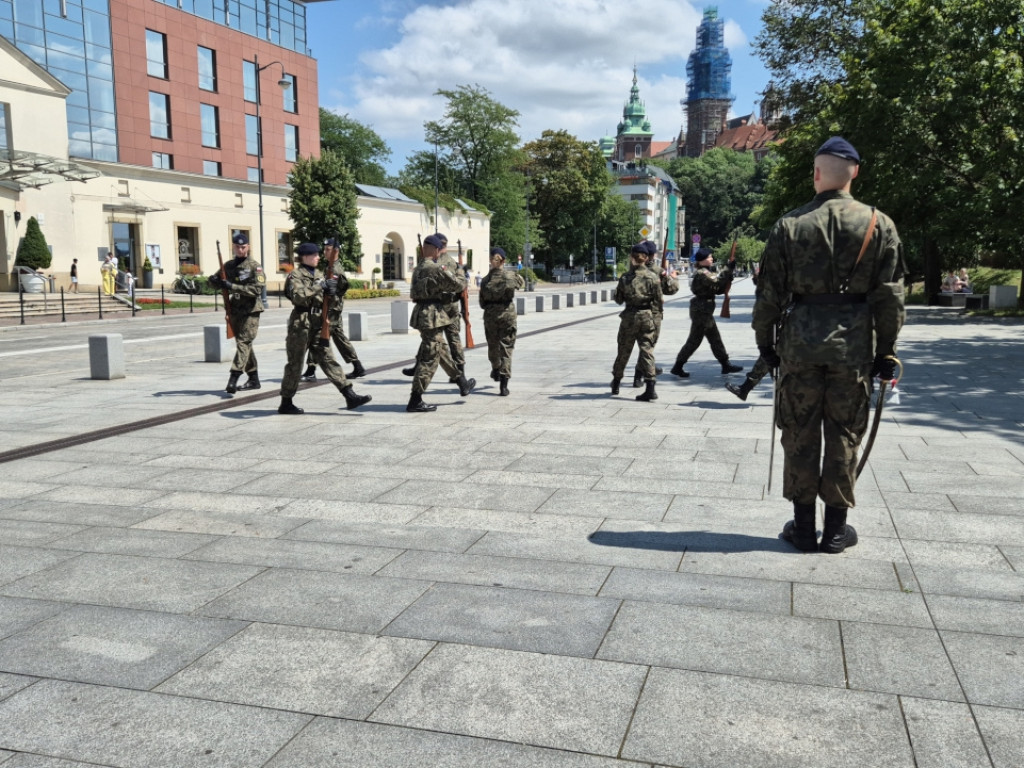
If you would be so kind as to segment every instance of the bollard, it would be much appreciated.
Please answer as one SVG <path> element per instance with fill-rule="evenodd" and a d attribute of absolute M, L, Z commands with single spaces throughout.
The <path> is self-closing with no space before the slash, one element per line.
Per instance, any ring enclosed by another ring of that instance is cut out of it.
<path fill-rule="evenodd" d="M 535 299 L 536 306 L 535 311 L 538 312 L 544 312 L 544 296 L 536 296 Z"/>
<path fill-rule="evenodd" d="M 1016 286 L 1010 285 L 992 285 L 989 290 L 989 309 L 1006 308 L 1015 308 L 1017 304 L 1017 290 Z"/>
<path fill-rule="evenodd" d="M 595 290 L 590 292 L 590 303 L 594 304 L 598 303 L 598 292 Z"/>
<path fill-rule="evenodd" d="M 587 303 L 587 292 L 579 292 L 578 296 L 579 306 L 585 306 Z"/>
<path fill-rule="evenodd" d="M 517 297 L 515 301 L 516 301 L 516 315 L 526 315 L 526 299 L 522 297 Z"/>
<path fill-rule="evenodd" d="M 552 304 L 552 310 L 558 310 L 562 307 L 560 305 L 561 299 L 560 295 L 555 294 L 551 296 Z"/>
<path fill-rule="evenodd" d="M 574 301 L 575 297 L 571 292 L 565 295 L 566 301 L 566 308 L 574 308 Z"/>
<path fill-rule="evenodd" d="M 601 302 L 605 302 L 608 301 L 608 291 L 606 290 L 601 290 Z"/>
<path fill-rule="evenodd" d="M 405 300 L 393 301 L 391 304 L 391 327 L 392 333 L 408 334 L 410 330 L 410 321 L 413 303 Z"/>
<path fill-rule="evenodd" d="M 234 352 L 226 337 L 226 328 L 221 325 L 208 325 L 203 327 L 204 335 L 204 361 L 220 363 L 233 360 Z"/>
<path fill-rule="evenodd" d="M 348 314 L 349 328 L 349 332 L 348 336 L 351 341 L 363 341 L 367 340 L 369 335 L 367 313 L 360 310 L 360 312 L 351 312 Z"/>
<path fill-rule="evenodd" d="M 125 364 L 123 346 L 123 337 L 119 334 L 103 334 L 88 336 L 89 346 L 90 370 L 91 378 L 107 380 L 125 377 Z"/>

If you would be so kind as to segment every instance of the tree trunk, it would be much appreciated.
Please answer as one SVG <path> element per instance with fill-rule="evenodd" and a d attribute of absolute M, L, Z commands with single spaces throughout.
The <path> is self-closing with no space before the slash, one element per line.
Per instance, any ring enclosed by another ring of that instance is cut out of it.
<path fill-rule="evenodd" d="M 941 292 L 942 274 L 939 250 L 936 242 L 931 237 L 925 237 L 923 244 L 925 288 L 926 302 L 930 305 L 934 304 L 935 296 Z"/>

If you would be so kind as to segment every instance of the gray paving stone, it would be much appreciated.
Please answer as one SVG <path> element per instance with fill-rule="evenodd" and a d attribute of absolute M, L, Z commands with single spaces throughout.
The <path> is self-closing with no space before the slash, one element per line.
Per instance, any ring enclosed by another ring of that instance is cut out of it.
<path fill-rule="evenodd" d="M 275 538 L 284 534 L 303 524 L 303 520 L 299 518 L 278 516 L 270 513 L 251 510 L 241 505 L 229 510 L 219 509 L 173 510 L 160 513 L 134 526 L 140 530 L 168 531 L 216 536 L 245 536 L 269 538 Z"/>
<path fill-rule="evenodd" d="M 1024 637 L 1024 602 L 935 595 L 930 595 L 927 601 L 936 627 L 940 629 L 956 630 L 968 632 Z"/>
<path fill-rule="evenodd" d="M 311 719 L 305 715 L 114 688 L 46 680 L 0 703 L 0 744 L 13 750 L 110 766 L 145 765 L 154 768 L 238 768 L 263 765 Z"/>
<path fill-rule="evenodd" d="M 55 541 L 86 528 L 87 526 L 16 520 L 6 520 L 0 519 L 0 540 L 9 545 L 28 546 L 43 546 L 50 542 Z"/>
<path fill-rule="evenodd" d="M 65 609 L 66 605 L 59 603 L 0 596 L 0 639 L 24 630 L 36 623 L 56 614 Z"/>
<path fill-rule="evenodd" d="M 488 530 L 540 535 L 547 535 L 557 539 L 574 538 L 583 539 L 597 528 L 602 522 L 600 518 L 577 516 L 528 513 L 512 513 L 493 510 L 478 510 L 447 507 L 436 507 L 428 510 L 414 519 L 417 524 L 441 527 L 468 528 L 479 529 L 481 533 Z"/>
<path fill-rule="evenodd" d="M 149 689 L 244 627 L 242 622 L 192 618 L 163 613 L 83 605 L 72 607 L 0 642 L 0 654 L 6 670 L 22 674 L 131 688 Z"/>
<path fill-rule="evenodd" d="M 783 582 L 692 573 L 669 573 L 620 567 L 614 569 L 599 593 L 604 596 L 640 601 L 744 610 L 782 615 L 788 615 L 791 610 L 791 586 Z"/>
<path fill-rule="evenodd" d="M 446 768 L 612 768 L 644 768 L 636 763 L 505 742 L 371 723 L 318 718 L 267 764 L 266 768 L 410 768 L 414 766 L 442 766 Z"/>
<path fill-rule="evenodd" d="M 35 573 L 3 588 L 5 593 L 12 596 L 144 609 L 183 612 L 195 609 L 255 575 L 260 569 L 249 567 L 191 562 L 169 559 L 99 554 L 83 554 L 59 563 L 43 573 Z M 50 551 L 50 555 L 67 555 L 62 553 Z"/>
<path fill-rule="evenodd" d="M 983 598 L 1024 602 L 1024 573 L 935 566 L 919 566 L 914 572 L 922 588 L 927 595 L 933 594 Z"/>
<path fill-rule="evenodd" d="M 1009 572 L 1013 569 L 1010 563 L 994 544 L 967 544 L 955 542 L 937 542 L 902 539 L 902 545 L 906 551 L 911 563 L 915 566 L 923 566 L 956 567 L 986 569 Z"/>
<path fill-rule="evenodd" d="M 536 443 L 525 443 L 515 442 L 515 453 L 523 454 L 522 458 L 529 456 L 541 456 L 554 457 L 558 459 L 577 457 L 606 457 L 612 452 L 612 448 L 608 446 L 580 445 L 569 447 L 558 444 Z M 507 454 L 509 446 L 509 436 L 506 432 L 494 436 L 499 441 L 486 444 L 480 448 L 478 452 L 492 454 Z M 507 468 L 513 466 L 509 464 Z"/>
<path fill-rule="evenodd" d="M 793 587 L 793 615 L 851 621 L 868 622 L 916 627 L 932 627 L 932 622 L 926 605 L 920 593 L 899 590 L 869 589 L 797 583 Z"/>
<path fill-rule="evenodd" d="M 703 673 L 652 668 L 622 752 L 624 758 L 678 766 L 698 765 L 702 768 L 821 768 L 824 755 L 830 768 L 911 768 L 915 765 L 896 698 L 892 696 Z"/>
<path fill-rule="evenodd" d="M 949 655 L 970 703 L 1024 709 L 1024 687 L 1020 684 L 1024 676 L 1024 637 L 1006 637 L 943 630 L 941 634 Z"/>
<path fill-rule="evenodd" d="M 389 637 L 378 637 L 320 629 L 263 624 L 253 624 L 159 686 L 157 692 L 300 712 L 358 719 L 365 718 L 405 677 L 434 646 L 433 642 Z"/>
<path fill-rule="evenodd" d="M 430 507 L 426 504 L 412 505 L 379 504 L 372 502 L 354 502 L 323 499 L 297 499 L 275 511 L 275 515 L 285 517 L 297 517 L 309 520 L 328 520 L 347 523 L 371 523 L 389 526 L 406 524 Z"/>
<path fill-rule="evenodd" d="M 219 540 L 185 555 L 184 559 L 301 569 L 372 574 L 399 555 L 403 550 L 338 544 L 326 542 L 230 537 Z"/>
<path fill-rule="evenodd" d="M 530 590 L 444 584 L 436 584 L 382 631 L 385 635 L 437 640 L 456 643 L 571 656 L 593 657 L 620 604 L 620 600 L 588 597 Z"/>
<path fill-rule="evenodd" d="M 974 713 L 987 747 L 992 758 L 992 764 L 997 768 L 1018 768 L 1020 764 L 1020 757 L 1024 752 L 1024 712 L 1019 710 L 997 709 L 986 707 L 974 707 Z"/>
<path fill-rule="evenodd" d="M 203 513 L 222 512 L 230 514 L 243 510 L 255 517 L 261 515 L 270 515 L 293 501 L 295 497 L 275 497 L 247 494 L 212 494 L 197 490 L 193 491 L 189 490 L 162 494 L 147 503 L 153 509 L 150 516 L 156 515 L 160 509 L 189 511 L 194 514 Z"/>
<path fill-rule="evenodd" d="M 511 494 L 506 486 L 466 485 L 452 482 L 409 480 L 392 490 L 377 496 L 375 500 L 382 503 L 416 504 L 428 499 L 434 506 L 451 506 L 465 508 L 527 512 L 536 511 L 553 493 L 551 488 L 519 487 Z M 489 465 L 481 468 L 495 468 Z"/>
<path fill-rule="evenodd" d="M 449 449 L 442 452 L 433 449 L 421 451 L 404 458 L 403 462 L 412 465 L 420 465 L 434 468 L 436 479 L 438 469 L 451 469 L 461 472 L 467 469 L 503 469 L 518 457 L 517 453 L 510 454 L 507 449 L 504 454 L 496 455 L 492 453 L 484 454 L 463 450 L 453 451 Z M 426 485 L 431 486 L 430 481 L 423 481 Z M 435 435 L 430 439 L 437 440 L 439 436 Z"/>
<path fill-rule="evenodd" d="M 17 595 L 12 583 L 22 578 L 42 571 L 76 557 L 75 553 L 55 551 L 40 548 L 16 546 L 0 546 L 0 589 L 6 594 Z"/>
<path fill-rule="evenodd" d="M 1001 552 L 1011 565 L 1017 571 L 1024 571 L 1024 547 L 1004 546 L 999 547 Z"/>
<path fill-rule="evenodd" d="M 330 542 L 367 546 L 377 546 L 395 549 L 412 549 L 451 552 L 463 552 L 484 535 L 484 529 L 433 526 L 429 525 L 392 525 L 315 520 L 289 531 L 283 538 L 309 541 Z"/>
<path fill-rule="evenodd" d="M 949 498 L 956 511 L 967 514 L 1024 516 L 1024 509 L 1019 496 L 1015 495 L 1005 498 L 989 496 L 972 496 L 955 493 L 950 493 Z"/>
<path fill-rule="evenodd" d="M 964 697 L 937 633 L 932 629 L 843 621 L 842 626 L 843 644 L 850 688 L 952 701 L 963 701 Z"/>
<path fill-rule="evenodd" d="M 429 582 L 314 571 L 271 569 L 199 609 L 201 615 L 368 633 L 376 633 L 416 599 L 430 586 Z"/>
<path fill-rule="evenodd" d="M 595 476 L 620 474 L 632 465 L 632 459 L 623 457 L 615 458 L 604 456 L 539 454 L 526 454 L 504 467 L 506 472 L 551 474 L 562 475 L 582 475 Z"/>
<path fill-rule="evenodd" d="M 1005 544 L 1019 546 L 1024 545 L 1024 518 L 1004 515 L 981 515 L 966 513 L 933 512 L 916 510 L 904 510 L 893 512 L 899 536 L 910 539 L 987 544 Z"/>
<path fill-rule="evenodd" d="M 492 530 L 475 543 L 466 553 L 474 555 L 489 555 L 624 567 L 675 571 L 681 561 L 682 553 L 627 548 L 596 546 L 584 537 L 569 539 L 558 539 Z"/>
<path fill-rule="evenodd" d="M 51 542 L 48 547 L 54 549 L 111 554 L 142 555 L 173 558 L 184 555 L 215 540 L 217 536 L 136 529 L 96 526 Z"/>
<path fill-rule="evenodd" d="M 642 666 L 495 649 L 484 649 L 458 645 L 438 645 L 371 716 L 371 721 L 615 757 L 626 733 L 646 672 Z"/>
<path fill-rule="evenodd" d="M 0 702 L 5 699 L 37 682 L 37 678 L 0 672 Z"/>
<path fill-rule="evenodd" d="M 622 492 L 611 490 L 583 490 L 559 489 L 552 492 L 550 496 L 536 511 L 543 514 L 625 519 L 632 520 L 661 520 L 672 500 L 672 496 L 668 494 L 629 492 Z"/>
<path fill-rule="evenodd" d="M 6 768 L 95 768 L 96 764 L 90 764 L 79 762 L 22 753 L 5 753 L 0 750 L 0 763 Z M 4 754 L 13 756 L 9 761 L 4 762 Z"/>
<path fill-rule="evenodd" d="M 416 551 L 409 551 L 389 564 L 378 573 L 384 576 L 454 583 L 494 586 L 588 595 L 597 595 L 611 568 L 600 566 L 514 558 Z"/>
<path fill-rule="evenodd" d="M 598 654 L 598 658 L 664 667 L 683 668 L 793 682 L 802 682 L 828 686 L 845 686 L 838 623 L 830 621 L 758 614 L 702 607 L 626 601 L 619 612 Z M 743 632 L 728 630 L 739 626 L 742 621 Z"/>
<path fill-rule="evenodd" d="M 558 474 L 554 473 L 482 470 L 478 470 L 469 478 L 469 482 L 481 483 L 491 485 L 542 487 L 552 489 L 562 489 L 589 490 L 597 481 L 600 476 L 583 474 Z"/>
<path fill-rule="evenodd" d="M 902 473 L 911 492 L 919 490 L 933 492 L 958 493 L 970 496 L 1015 496 L 1019 498 L 1024 496 L 1024 480 L 1019 473 L 1014 476 L 974 476 L 966 474 L 956 476 L 909 470 Z"/>
<path fill-rule="evenodd" d="M 965 704 L 914 698 L 903 696 L 901 702 L 916 761 L 917 768 L 989 768 L 991 764 L 970 708 Z"/>
<path fill-rule="evenodd" d="M 9 519 L 97 526 L 129 526 L 154 516 L 159 512 L 136 506 L 119 506 L 108 504 L 92 504 L 31 500 L 3 509 L 3 517 Z"/>

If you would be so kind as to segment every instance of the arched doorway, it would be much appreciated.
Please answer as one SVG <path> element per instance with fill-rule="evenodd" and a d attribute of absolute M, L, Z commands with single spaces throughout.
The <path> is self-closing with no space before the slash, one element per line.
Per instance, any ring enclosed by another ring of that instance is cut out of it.
<path fill-rule="evenodd" d="M 386 281 L 404 280 L 406 275 L 411 273 L 413 265 L 406 264 L 407 252 L 403 238 L 395 232 L 390 232 L 383 240 L 381 249 L 382 257 L 382 279 Z"/>

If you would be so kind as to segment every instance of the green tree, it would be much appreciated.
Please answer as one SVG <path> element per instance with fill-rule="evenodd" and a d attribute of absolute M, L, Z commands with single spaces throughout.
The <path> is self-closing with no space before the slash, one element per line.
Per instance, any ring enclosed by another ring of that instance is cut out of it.
<path fill-rule="evenodd" d="M 292 237 L 295 242 L 320 242 L 329 237 L 338 237 L 341 268 L 347 271 L 356 271 L 359 267 L 362 251 L 356 222 L 359 215 L 352 173 L 339 155 L 330 150 L 324 150 L 318 158 L 299 158 L 289 175 L 290 193 L 290 212 L 293 223 Z"/>
<path fill-rule="evenodd" d="M 47 269 L 51 266 L 52 257 L 43 234 L 37 220 L 34 216 L 28 219 L 25 235 L 17 249 L 15 261 L 15 266 L 25 266 L 36 270 Z"/>
<path fill-rule="evenodd" d="M 387 174 L 383 164 L 389 160 L 392 153 L 390 147 L 372 128 L 346 115 L 339 115 L 322 107 L 319 111 L 320 120 L 321 150 L 329 150 L 341 157 L 351 170 L 356 183 L 376 185 L 384 185 L 387 180 Z"/>
<path fill-rule="evenodd" d="M 531 181 L 530 211 L 537 215 L 545 238 L 544 245 L 533 250 L 545 264 L 549 274 L 556 265 L 567 265 L 571 253 L 577 257 L 576 265 L 580 264 L 584 254 L 591 254 L 594 227 L 613 181 L 607 170 L 604 157 L 594 142 L 584 142 L 563 130 L 557 131 L 545 130 L 541 138 L 525 145 L 525 170 Z"/>
<path fill-rule="evenodd" d="M 598 256 L 599 264 L 603 264 L 603 249 L 607 247 L 616 247 L 616 262 L 622 264 L 628 262 L 629 248 L 640 238 L 637 234 L 639 228 L 639 214 L 635 203 L 626 200 L 609 189 L 602 204 L 598 218 L 598 230 L 597 235 L 599 251 Z M 606 270 L 601 273 L 610 275 L 610 270 Z"/>

